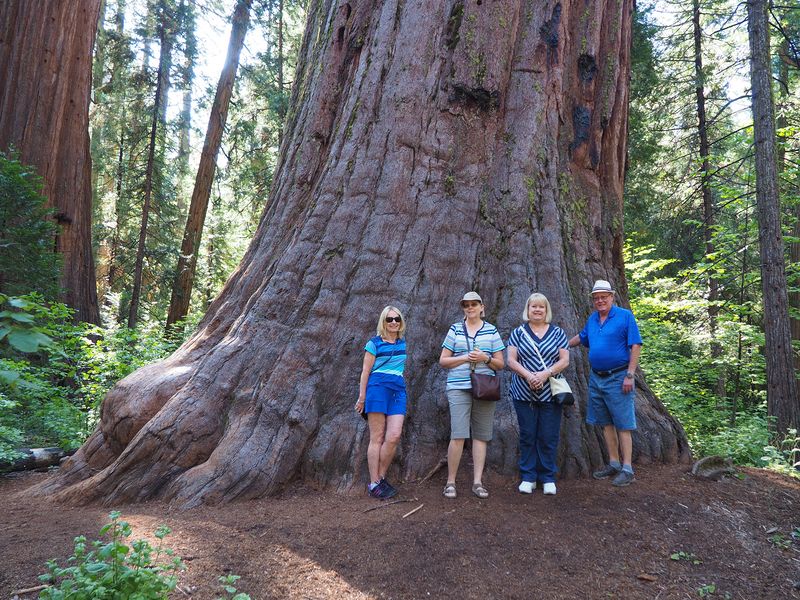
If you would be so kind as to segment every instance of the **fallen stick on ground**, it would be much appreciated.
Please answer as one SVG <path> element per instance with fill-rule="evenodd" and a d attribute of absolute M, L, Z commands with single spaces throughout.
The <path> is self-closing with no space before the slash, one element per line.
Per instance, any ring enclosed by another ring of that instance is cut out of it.
<path fill-rule="evenodd" d="M 413 502 L 418 500 L 418 498 L 411 498 L 409 499 L 401 499 L 388 502 L 380 504 L 381 505 L 374 506 L 363 511 L 364 513 L 379 509 L 384 508 L 390 505 L 407 502 Z"/>
<path fill-rule="evenodd" d="M 445 457 L 440 460 L 437 465 L 432 468 L 417 484 L 420 485 L 429 479 L 443 467 L 447 464 L 447 458 Z"/>
<path fill-rule="evenodd" d="M 403 520 L 404 519 L 409 516 L 420 510 L 424 505 L 424 503 L 419 506 L 411 511 L 402 516 Z"/>
<path fill-rule="evenodd" d="M 43 590 L 49 587 L 49 585 L 41 585 L 33 587 L 17 590 L 12 593 L 12 597 L 25 594 L 36 592 Z"/>

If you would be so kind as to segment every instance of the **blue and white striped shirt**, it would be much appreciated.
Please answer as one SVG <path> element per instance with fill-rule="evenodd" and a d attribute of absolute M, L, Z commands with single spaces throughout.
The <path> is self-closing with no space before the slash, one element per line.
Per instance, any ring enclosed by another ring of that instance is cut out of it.
<path fill-rule="evenodd" d="M 476 332 L 475 336 L 470 336 L 469 345 L 472 349 L 479 349 L 491 355 L 495 352 L 504 350 L 505 346 L 495 326 L 485 321 L 480 329 Z M 462 320 L 452 324 L 441 346 L 451 351 L 455 357 L 469 352 L 466 334 L 465 324 Z M 471 389 L 470 376 L 470 363 L 468 362 L 448 370 L 446 389 Z M 484 363 L 478 363 L 474 372 L 492 375 L 496 373 Z"/>
<path fill-rule="evenodd" d="M 364 350 L 375 356 L 375 362 L 370 373 L 368 383 L 394 384 L 404 386 L 403 373 L 406 360 L 406 344 L 405 339 L 401 338 L 392 343 L 386 342 L 379 336 L 375 336 L 366 343 Z"/>
<path fill-rule="evenodd" d="M 517 361 L 526 369 L 533 372 L 546 370 L 559 360 L 559 349 L 569 349 L 568 340 L 563 330 L 559 327 L 551 324 L 541 339 L 531 331 L 525 332 L 525 324 L 517 328 L 511 333 L 508 342 L 508 347 L 517 347 Z M 515 372 L 512 374 L 511 395 L 514 400 L 526 402 L 534 401 L 539 402 L 552 402 L 549 382 L 537 391 L 531 390 L 529 384 Z M 536 343 L 544 361 L 544 365 L 532 345 Z"/>

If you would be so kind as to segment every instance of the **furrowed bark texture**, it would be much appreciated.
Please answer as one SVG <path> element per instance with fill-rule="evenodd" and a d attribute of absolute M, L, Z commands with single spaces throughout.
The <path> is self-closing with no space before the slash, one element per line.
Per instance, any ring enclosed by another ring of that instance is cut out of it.
<path fill-rule="evenodd" d="M 800 429 L 800 401 L 792 351 L 781 215 L 777 181 L 776 142 L 769 33 L 768 4 L 766 0 L 748 0 L 748 29 L 751 54 L 750 64 L 755 147 L 756 191 L 759 227 L 759 245 L 764 313 L 768 414 L 775 417 L 775 428 L 781 440 L 789 428 Z"/>
<path fill-rule="evenodd" d="M 33 2 L 26 0 L 4 0 L 0 5 L 0 141 L 0 150 L 7 151 L 13 146 L 19 153 L 20 160 L 35 167 L 44 180 L 44 194 L 53 208 L 60 231 L 55 241 L 55 250 L 63 256 L 62 279 L 63 301 L 77 311 L 76 318 L 85 322 L 100 323 L 91 240 L 92 202 L 88 124 L 88 114 L 91 84 L 92 54 L 101 0 L 54 0 L 46 2 Z"/>
<path fill-rule="evenodd" d="M 412 477 L 426 472 L 443 457 L 449 437 L 449 418 L 438 354 L 448 326 L 462 315 L 457 301 L 466 290 L 477 289 L 485 299 L 488 317 L 506 337 L 517 324 L 529 292 L 539 290 L 549 296 L 557 322 L 572 336 L 590 312 L 589 293 L 594 278 L 609 278 L 625 296 L 622 259 L 622 200 L 632 1 L 589 2 L 451 1 L 324 2 L 312 3 L 274 188 L 253 244 L 192 338 L 169 359 L 126 377 L 106 398 L 99 429 L 46 490 L 72 500 L 166 498 L 188 506 L 271 494 L 296 476 L 345 490 L 366 480 L 367 428 L 354 411 L 364 343 L 373 333 L 380 310 L 389 302 L 402 307 L 409 321 L 407 379 L 410 409 L 394 476 Z M 681 428 L 643 384 L 637 396 L 636 458 L 639 462 L 685 460 L 690 454 Z M 603 461 L 601 434 L 574 417 L 565 421 L 560 462 L 566 476 L 584 475 Z M 517 429 L 509 400 L 498 406 L 495 437 L 489 447 L 489 465 L 507 474 L 516 473 Z M 585 413 L 588 367 L 584 352 L 573 351 L 569 377 Z"/>

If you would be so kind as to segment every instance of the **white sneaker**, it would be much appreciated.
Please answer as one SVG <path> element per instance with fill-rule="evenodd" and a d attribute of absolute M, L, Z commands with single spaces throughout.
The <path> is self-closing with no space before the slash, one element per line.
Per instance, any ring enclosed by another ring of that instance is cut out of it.
<path fill-rule="evenodd" d="M 522 481 L 518 488 L 520 493 L 527 494 L 531 494 L 536 488 L 536 482 Z"/>
<path fill-rule="evenodd" d="M 543 489 L 543 494 L 548 495 L 556 495 L 557 491 L 555 483 L 551 482 L 549 482 L 544 484 Z"/>

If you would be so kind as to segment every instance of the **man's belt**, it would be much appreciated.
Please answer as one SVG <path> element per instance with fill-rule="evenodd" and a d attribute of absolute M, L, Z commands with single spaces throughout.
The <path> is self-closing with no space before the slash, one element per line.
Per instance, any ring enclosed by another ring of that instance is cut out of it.
<path fill-rule="evenodd" d="M 611 375 L 622 371 L 627 370 L 628 366 L 627 364 L 608 370 L 604 370 L 606 371 L 593 369 L 592 370 L 593 373 L 600 377 L 607 377 Z"/>

